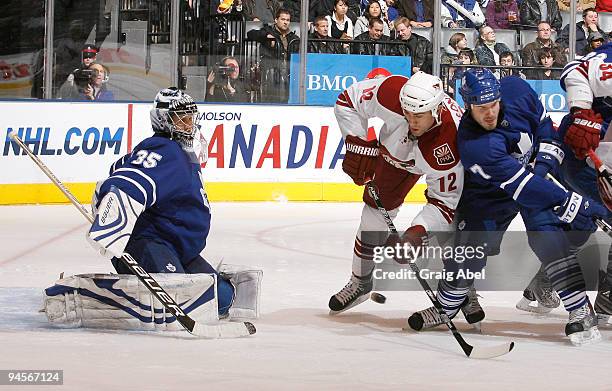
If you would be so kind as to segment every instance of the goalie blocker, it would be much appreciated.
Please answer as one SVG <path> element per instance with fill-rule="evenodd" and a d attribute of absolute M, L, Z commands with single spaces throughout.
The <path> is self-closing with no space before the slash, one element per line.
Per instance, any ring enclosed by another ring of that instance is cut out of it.
<path fill-rule="evenodd" d="M 136 330 L 165 330 L 169 331 L 182 330 L 181 325 L 134 275 L 112 274 L 82 274 L 59 279 L 53 286 L 46 289 L 43 309 L 50 323 L 56 326 L 70 328 L 86 327 L 92 328 Z M 262 271 L 250 269 L 242 266 L 222 265 L 218 275 L 213 273 L 187 274 L 156 274 L 152 275 L 166 291 L 170 294 L 186 313 L 196 321 L 205 324 L 213 324 L 219 321 L 217 278 L 228 279 L 234 287 L 234 295 L 228 314 L 221 317 L 228 320 L 241 319 L 255 319 L 259 317 L 259 300 Z"/>

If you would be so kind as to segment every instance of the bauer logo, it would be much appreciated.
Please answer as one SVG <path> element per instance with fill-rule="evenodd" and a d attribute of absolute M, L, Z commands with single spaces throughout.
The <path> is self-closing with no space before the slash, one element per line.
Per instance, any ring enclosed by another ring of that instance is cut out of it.
<path fill-rule="evenodd" d="M 449 145 L 446 143 L 436 148 L 432 151 L 436 160 L 439 165 L 450 165 L 455 162 L 455 158 Z"/>

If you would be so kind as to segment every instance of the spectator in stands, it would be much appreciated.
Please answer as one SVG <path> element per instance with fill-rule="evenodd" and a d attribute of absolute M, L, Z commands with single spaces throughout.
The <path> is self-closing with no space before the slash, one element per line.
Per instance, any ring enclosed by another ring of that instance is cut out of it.
<path fill-rule="evenodd" d="M 581 13 L 584 9 L 591 8 L 595 7 L 596 0 L 577 0 L 577 11 Z M 565 12 L 569 12 L 570 10 L 570 5 L 572 0 L 562 0 L 558 0 L 558 4 L 560 11 Z"/>
<path fill-rule="evenodd" d="M 421 71 L 428 73 L 432 73 L 433 53 L 433 48 L 431 43 L 426 38 L 412 32 L 412 28 L 409 19 L 405 17 L 400 17 L 394 21 L 395 30 L 397 37 L 405 45 L 401 45 L 396 48 L 396 53 L 400 55 L 407 55 L 411 57 L 412 69 L 412 74 Z"/>
<path fill-rule="evenodd" d="M 596 0 L 596 11 L 601 12 L 612 12 L 612 0 Z"/>
<path fill-rule="evenodd" d="M 433 26 L 434 12 L 434 0 L 398 0 L 397 5 L 399 16 L 407 17 L 411 22 L 413 28 L 429 28 Z"/>
<path fill-rule="evenodd" d="M 334 10 L 334 0 L 310 0 L 310 4 L 313 14 L 314 19 L 318 16 L 324 16 L 331 15 Z"/>
<path fill-rule="evenodd" d="M 347 0 L 334 0 L 334 9 L 331 15 L 326 16 L 330 27 L 329 30 L 329 36 L 338 39 L 352 39 L 354 36 L 354 26 L 352 21 L 347 16 L 348 7 Z"/>
<path fill-rule="evenodd" d="M 478 60 L 473 50 L 465 48 L 459 51 L 458 56 L 454 63 L 454 64 L 459 65 L 478 65 Z M 449 75 L 450 85 L 449 89 L 452 94 L 455 90 L 455 87 L 461 84 L 461 81 L 466 70 L 470 69 L 470 67 L 457 67 L 452 69 L 451 67 L 452 71 Z"/>
<path fill-rule="evenodd" d="M 322 39 L 326 40 L 329 39 L 329 21 L 323 16 L 317 16 L 314 21 L 314 32 L 309 35 L 308 52 L 312 53 L 344 54 L 348 52 L 339 42 L 318 41 L 312 41 L 309 39 Z"/>
<path fill-rule="evenodd" d="M 562 65 L 554 62 L 554 58 L 552 52 L 550 48 L 542 48 L 539 53 L 539 58 L 541 69 L 536 70 L 534 73 L 533 78 L 537 80 L 558 80 L 561 74 L 561 70 L 554 70 L 550 68 L 562 68 Z"/>
<path fill-rule="evenodd" d="M 549 22 L 552 28 L 556 31 L 560 31 L 563 23 L 557 0 L 523 0 L 520 6 L 520 17 L 521 23 L 527 27 L 533 27 L 534 30 L 538 23 L 544 20 Z"/>
<path fill-rule="evenodd" d="M 93 71 L 89 82 L 85 88 L 80 91 L 80 99 L 94 101 L 110 101 L 114 100 L 114 93 L 107 88 L 107 83 L 111 74 L 106 67 L 98 63 L 94 63 L 89 66 L 88 70 Z"/>
<path fill-rule="evenodd" d="M 513 75 L 516 76 L 523 78 L 521 79 L 526 79 L 526 75 L 522 73 L 519 69 L 512 68 L 516 66 L 513 54 L 510 52 L 502 52 L 500 55 L 500 65 L 509 68 L 500 69 L 499 74 L 500 72 L 500 78 Z"/>
<path fill-rule="evenodd" d="M 486 21 L 488 25 L 494 29 L 511 29 L 514 25 L 518 23 L 518 18 L 519 12 L 516 0 L 493 0 L 488 3 L 486 10 Z"/>
<path fill-rule="evenodd" d="M 588 38 L 589 46 L 584 50 L 587 54 L 603 45 L 605 43 L 605 39 L 603 35 L 598 32 L 591 32 Z"/>
<path fill-rule="evenodd" d="M 539 50 L 546 47 L 551 48 L 555 62 L 564 65 L 568 62 L 563 47 L 552 40 L 551 35 L 552 31 L 549 23 L 545 21 L 541 21 L 538 25 L 538 30 L 536 39 L 532 42 L 525 45 L 522 50 L 521 54 L 522 64 L 524 66 L 540 66 L 539 55 Z"/>
<path fill-rule="evenodd" d="M 219 62 L 219 66 L 214 68 L 209 74 L 207 79 L 208 83 L 205 100 L 208 102 L 248 102 L 248 96 L 240 78 L 240 67 L 236 58 L 232 57 L 225 57 Z"/>
<path fill-rule="evenodd" d="M 582 56 L 587 53 L 585 51 L 588 47 L 588 37 L 591 32 L 599 32 L 603 37 L 607 39 L 607 34 L 598 26 L 598 12 L 592 8 L 586 8 L 582 14 L 583 20 L 576 24 L 576 40 L 575 45 L 576 55 Z M 563 45 L 565 48 L 569 48 L 569 24 L 564 27 L 557 39 L 558 43 Z"/>
<path fill-rule="evenodd" d="M 376 0 L 370 0 L 368 5 L 363 15 L 358 18 L 355 24 L 354 29 L 354 37 L 358 36 L 363 33 L 367 32 L 369 29 L 369 21 L 374 18 L 380 19 L 384 21 L 383 31 L 384 36 L 390 36 L 390 30 L 388 25 L 384 19 L 382 19 L 382 11 L 379 2 Z"/>
<path fill-rule="evenodd" d="M 449 45 L 445 48 L 441 58 L 441 64 L 451 64 L 458 60 L 458 55 L 461 50 L 467 48 L 468 44 L 467 38 L 464 33 L 454 33 L 449 40 Z"/>
<path fill-rule="evenodd" d="M 385 1 L 380 0 L 379 2 L 381 3 L 381 8 L 383 12 L 383 16 L 391 23 L 395 21 L 399 15 L 399 13 L 396 6 L 395 7 L 396 0 L 383 0 Z M 386 5 L 386 10 L 385 8 Z"/>
<path fill-rule="evenodd" d="M 479 28 L 486 22 L 484 14 L 476 0 L 442 0 L 443 6 L 441 9 L 442 26 L 450 28 Z"/>
<path fill-rule="evenodd" d="M 291 53 L 297 53 L 299 49 L 299 37 L 293 32 L 289 30 L 291 16 L 288 10 L 281 8 L 276 12 L 273 26 L 266 24 L 260 29 L 250 30 L 247 34 L 248 39 L 259 42 L 261 46 L 262 68 L 262 86 L 264 90 L 264 100 L 271 102 L 287 102 L 288 98 L 289 68 L 289 59 Z"/>
<path fill-rule="evenodd" d="M 355 40 L 368 41 L 372 41 L 365 43 L 353 43 L 351 49 L 351 54 L 382 55 L 393 55 L 394 53 L 393 46 L 387 44 L 390 42 L 389 37 L 383 34 L 384 26 L 384 22 L 378 18 L 372 18 L 369 22 L 369 30 L 355 37 Z"/>
<path fill-rule="evenodd" d="M 501 52 L 510 52 L 509 46 L 501 42 L 496 42 L 496 35 L 494 30 L 489 26 L 483 26 L 479 29 L 480 35 L 474 51 L 479 64 L 492 66 L 501 64 L 499 63 Z"/>

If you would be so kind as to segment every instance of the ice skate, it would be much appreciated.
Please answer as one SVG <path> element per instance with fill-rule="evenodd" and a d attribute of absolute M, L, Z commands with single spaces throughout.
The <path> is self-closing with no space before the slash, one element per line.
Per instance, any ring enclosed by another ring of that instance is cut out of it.
<path fill-rule="evenodd" d="M 359 277 L 354 274 L 352 274 L 350 279 L 343 289 L 331 297 L 329 301 L 330 315 L 335 315 L 343 312 L 367 300 L 373 287 L 372 274 L 363 277 Z"/>
<path fill-rule="evenodd" d="M 570 312 L 569 316 L 569 320 L 565 328 L 565 332 L 573 345 L 578 346 L 597 342 L 601 340 L 601 335 L 597 327 L 597 318 L 589 302 L 581 307 Z"/>
<path fill-rule="evenodd" d="M 416 312 L 409 317 L 408 322 L 409 326 L 414 330 L 419 331 L 436 327 L 444 323 L 444 321 L 436 309 L 432 306 L 424 310 Z M 484 319 L 485 314 L 478 301 L 478 296 L 474 287 L 471 287 L 465 300 L 461 310 L 465 317 L 467 322 L 480 332 L 480 322 Z M 457 312 L 449 315 L 450 319 L 454 318 Z"/>
<path fill-rule="evenodd" d="M 484 319 L 485 315 L 484 311 L 478 301 L 478 295 L 474 287 L 472 286 L 469 291 L 463 306 L 462 305 L 461 310 L 467 322 L 474 327 L 477 331 L 481 332 L 481 321 Z"/>
<path fill-rule="evenodd" d="M 554 290 L 550 281 L 542 269 L 541 268 L 533 278 L 528 286 L 524 291 L 521 300 L 516 304 L 516 308 L 520 310 L 540 314 L 545 314 L 551 312 L 552 310 L 560 305 L 560 299 L 558 295 Z"/>
<path fill-rule="evenodd" d="M 603 326 L 604 325 L 610 325 L 610 320 L 612 313 L 612 303 L 611 288 L 609 283 L 607 283 L 605 274 L 603 274 L 602 278 L 600 278 L 599 290 L 595 300 L 594 308 L 598 318 L 598 323 Z"/>

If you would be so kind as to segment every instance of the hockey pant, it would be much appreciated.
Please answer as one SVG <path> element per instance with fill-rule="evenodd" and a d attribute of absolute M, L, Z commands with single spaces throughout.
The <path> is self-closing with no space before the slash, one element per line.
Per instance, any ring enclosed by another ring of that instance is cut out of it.
<path fill-rule="evenodd" d="M 378 210 L 366 187 L 363 194 L 363 200 L 365 204 L 362 209 L 361 220 L 355 239 L 352 270 L 354 275 L 363 276 L 370 274 L 374 268 L 373 253 L 376 246 L 383 245 L 387 238 L 388 227 L 382 215 Z M 390 215 L 391 219 L 395 219 L 407 195 L 417 182 L 420 176 L 392 166 L 381 157 L 378 157 L 374 180 L 377 187 L 383 205 Z"/>
<path fill-rule="evenodd" d="M 565 232 L 557 217 L 550 211 L 532 211 L 524 209 L 518 210 L 509 203 L 509 208 L 495 213 L 494 219 L 488 219 L 480 215 L 470 215 L 459 209 L 456 216 L 457 228 L 454 240 L 454 246 L 479 247 L 487 249 L 482 257 L 475 256 L 459 263 L 452 259 L 444 259 L 445 270 L 456 276 L 460 269 L 464 272 L 460 275 L 469 276 L 484 269 L 488 256 L 499 255 L 503 235 L 514 218 L 520 212 L 526 227 L 529 246 L 542 263 L 545 271 L 568 311 L 581 307 L 587 301 L 584 278 L 576 257 L 576 243 L 582 241 L 585 236 L 580 234 L 576 237 Z M 469 289 L 474 283 L 473 278 L 456 278 L 450 281 L 442 279 L 438 285 L 437 297 L 448 315 L 456 313 L 466 298 Z"/>
<path fill-rule="evenodd" d="M 130 254 L 148 273 L 161 273 L 194 274 L 200 273 L 215 274 L 217 277 L 217 286 L 219 310 L 219 315 L 223 316 L 227 314 L 234 295 L 234 288 L 231 283 L 224 278 L 220 277 L 215 269 L 203 258 L 199 255 L 188 261 L 183 263 L 179 260 L 176 254 L 164 244 L 153 239 L 145 238 L 132 239 L 128 243 L 125 252 Z M 120 259 L 114 258 L 111 261 L 118 274 L 132 274 Z"/>

